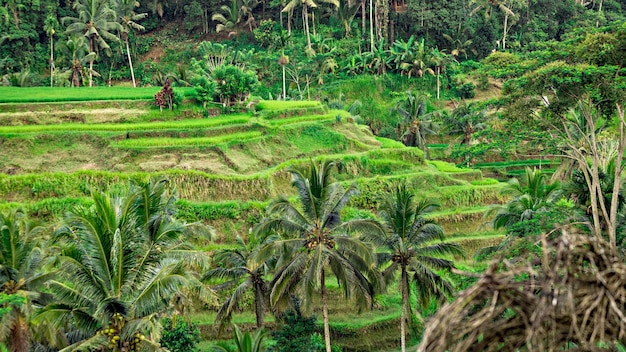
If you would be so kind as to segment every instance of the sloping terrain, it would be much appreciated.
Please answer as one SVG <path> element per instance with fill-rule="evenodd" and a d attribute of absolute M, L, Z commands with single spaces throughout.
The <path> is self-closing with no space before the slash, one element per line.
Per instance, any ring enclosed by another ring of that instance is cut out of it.
<path fill-rule="evenodd" d="M 481 226 L 487 205 L 505 201 L 500 193 L 501 183 L 483 177 L 480 171 L 460 168 L 442 161 L 425 161 L 423 152 L 392 141 L 374 137 L 366 126 L 357 125 L 348 112 L 328 109 L 317 102 L 260 102 L 250 112 L 207 117 L 193 108 L 161 113 L 150 107 L 150 101 L 0 104 L 0 210 L 18 206 L 43 219 L 53 220 L 74 204 L 89 204 L 89 193 L 94 189 L 111 188 L 129 181 L 144 182 L 152 178 L 165 177 L 176 187 L 179 195 L 179 217 L 189 221 L 202 221 L 213 226 L 218 236 L 217 243 L 196 243 L 200 247 L 208 250 L 231 245 L 236 235 L 245 236 L 263 215 L 266 205 L 278 195 L 296 196 L 290 186 L 288 167 L 305 165 L 312 159 L 332 159 L 338 161 L 336 179 L 346 185 L 356 183 L 360 191 L 347 208 L 344 217 L 373 216 L 379 199 L 398 181 L 404 181 L 418 196 L 436 199 L 441 205 L 440 211 L 430 215 L 442 224 L 451 241 L 456 241 L 466 249 L 469 256 L 480 247 L 497 243 L 501 238 L 501 233 L 485 233 Z M 331 306 L 333 333 L 346 350 L 381 350 L 397 344 L 399 311 L 393 295 L 380 301 L 373 312 L 361 315 L 338 302 Z M 195 319 L 201 324 L 211 324 L 211 313 L 202 313 Z M 214 338 L 214 331 L 207 325 L 202 328 L 204 338 Z"/>

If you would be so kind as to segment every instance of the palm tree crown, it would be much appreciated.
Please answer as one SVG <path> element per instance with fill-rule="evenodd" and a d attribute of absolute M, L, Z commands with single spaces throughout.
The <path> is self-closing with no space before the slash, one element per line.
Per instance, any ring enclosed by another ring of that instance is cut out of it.
<path fill-rule="evenodd" d="M 418 303 L 427 304 L 431 298 L 441 298 L 452 293 L 452 288 L 450 283 L 437 274 L 433 269 L 450 269 L 454 267 L 454 262 L 440 257 L 446 255 L 454 255 L 463 256 L 463 251 L 457 244 L 442 242 L 445 238 L 442 228 L 432 220 L 425 218 L 425 215 L 437 206 L 426 200 L 414 201 L 414 195 L 402 184 L 396 186 L 393 193 L 385 197 L 380 207 L 380 215 L 384 219 L 387 229 L 384 233 L 374 232 L 368 233 L 365 238 L 372 241 L 383 251 L 379 255 L 383 262 L 390 262 L 389 266 L 384 270 L 383 275 L 387 281 L 392 281 L 397 271 L 401 272 L 400 287 L 402 298 L 401 339 L 403 351 L 405 347 L 405 315 L 411 325 L 413 315 L 409 301 L 411 295 L 409 282 L 413 280 Z"/>
<path fill-rule="evenodd" d="M 298 205 L 283 197 L 278 198 L 268 207 L 268 216 L 256 229 L 256 233 L 278 232 L 283 238 L 274 242 L 263 251 L 277 255 L 278 266 L 271 284 L 270 301 L 273 306 L 284 306 L 292 293 L 300 293 L 305 309 L 310 308 L 318 286 L 321 290 L 327 352 L 330 351 L 330 339 L 325 281 L 327 269 L 334 274 L 347 297 L 355 297 L 359 306 L 370 307 L 375 290 L 380 286 L 371 248 L 357 237 L 350 236 L 350 233 L 383 232 L 381 225 L 371 220 L 353 220 L 343 223 L 340 217 L 341 211 L 357 190 L 353 184 L 346 191 L 339 183 L 331 183 L 330 171 L 334 164 L 331 160 L 318 164 L 313 164 L 306 170 L 291 169 L 293 184 L 298 193 Z"/>
<path fill-rule="evenodd" d="M 100 193 L 93 194 L 94 205 L 90 208 L 76 208 L 64 218 L 65 226 L 58 231 L 59 240 L 65 245 L 61 256 L 60 281 L 51 281 L 50 288 L 59 303 L 47 307 L 38 317 L 79 337 L 68 349 L 72 350 L 79 347 L 86 349 L 108 346 L 114 349 L 130 346 L 130 350 L 157 344 L 162 329 L 160 322 L 161 314 L 173 311 L 172 303 L 185 298 L 188 294 L 197 293 L 200 298 L 209 299 L 210 293 L 201 286 L 189 268 L 203 262 L 203 256 L 193 251 L 181 238 L 191 230 L 190 226 L 174 219 L 172 215 L 173 198 L 167 195 L 164 180 L 141 187 L 133 187 L 125 194 L 116 196 Z"/>

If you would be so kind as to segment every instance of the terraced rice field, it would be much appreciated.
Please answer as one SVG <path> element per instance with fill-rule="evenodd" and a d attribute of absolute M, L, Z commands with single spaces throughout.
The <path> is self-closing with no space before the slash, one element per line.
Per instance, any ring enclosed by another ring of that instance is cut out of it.
<path fill-rule="evenodd" d="M 188 221 L 202 221 L 215 227 L 218 241 L 196 243 L 198 247 L 209 251 L 230 246 L 236 236 L 247 236 L 249 229 L 262 217 L 269 202 L 279 194 L 294 196 L 286 168 L 308 163 L 310 159 L 330 158 L 338 161 L 337 180 L 347 185 L 355 183 L 360 190 L 345 211 L 344 217 L 375 216 L 378 200 L 399 181 L 405 181 L 419 197 L 434 198 L 442 207 L 431 216 L 443 225 L 450 240 L 460 243 L 470 255 L 482 246 L 497 244 L 503 234 L 483 231 L 483 215 L 489 204 L 507 201 L 500 193 L 502 184 L 493 179 L 485 178 L 479 170 L 466 169 L 441 161 L 425 161 L 421 150 L 404 147 L 401 143 L 373 136 L 367 127 L 355 124 L 349 113 L 326 108 L 317 102 L 288 102 L 260 101 L 254 111 L 205 118 L 190 110 L 161 114 L 151 109 L 149 101 L 127 104 L 118 101 L 114 112 L 108 110 L 106 118 L 90 115 L 89 120 L 60 118 L 90 108 L 94 102 L 54 103 L 56 98 L 45 99 L 37 94 L 33 100 L 54 102 L 39 108 L 35 117 L 26 118 L 32 102 L 0 104 L 0 141 L 3 156 L 0 160 L 0 210 L 20 206 L 32 215 L 51 220 L 60 217 L 69 206 L 88 205 L 92 189 L 114 188 L 129 181 L 144 182 L 152 178 L 165 177 L 175 186 L 180 197 L 178 216 Z M 398 310 L 392 294 L 368 315 L 359 315 L 340 305 L 331 306 L 333 332 L 339 342 L 352 350 L 384 349 L 397 343 L 395 338 L 385 340 L 384 336 L 397 336 Z M 201 326 L 204 338 L 212 338 L 211 312 L 203 312 L 194 318 Z M 98 109 L 108 109 L 106 103 L 98 102 Z M 366 335 L 372 339 L 354 339 Z"/>

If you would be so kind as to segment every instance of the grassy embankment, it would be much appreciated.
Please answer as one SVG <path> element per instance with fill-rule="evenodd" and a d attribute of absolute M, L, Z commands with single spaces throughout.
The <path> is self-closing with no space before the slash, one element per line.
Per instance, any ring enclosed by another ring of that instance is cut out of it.
<path fill-rule="evenodd" d="M 451 164 L 435 161 L 425 162 L 421 152 L 390 140 L 373 137 L 367 127 L 354 124 L 352 117 L 344 111 L 331 111 L 316 102 L 259 102 L 254 113 L 202 118 L 193 109 L 161 114 L 150 109 L 148 100 L 131 105 L 116 105 L 117 112 L 111 112 L 96 123 L 62 118 L 63 111 L 78 111 L 92 103 L 60 104 L 53 111 L 41 110 L 36 119 L 23 123 L 8 123 L 0 129 L 4 158 L 0 162 L 0 170 L 6 174 L 0 177 L 0 210 L 19 205 L 33 215 L 53 221 L 72 205 L 89 203 L 89 194 L 94 189 L 117 187 L 131 180 L 143 182 L 156 177 L 166 177 L 175 185 L 181 198 L 178 216 L 188 221 L 202 221 L 213 226 L 218 234 L 217 242 L 198 242 L 197 246 L 208 251 L 231 246 L 236 235 L 246 236 L 249 228 L 261 218 L 269 201 L 279 194 L 295 195 L 289 185 L 288 167 L 307 164 L 310 159 L 330 158 L 342 161 L 336 179 L 346 184 L 356 183 L 362 193 L 353 198 L 343 217 L 374 216 L 378 198 L 387 193 L 396 181 L 404 180 L 420 197 L 436 198 L 442 208 L 431 216 L 442 223 L 451 241 L 458 241 L 469 254 L 482 246 L 497 243 L 502 234 L 485 232 L 480 226 L 487 204 L 504 202 L 497 180 L 483 178 L 480 171 L 458 168 Z M 389 294 L 378 297 L 375 310 L 358 314 L 340 298 L 340 290 L 332 289 L 331 319 L 335 342 L 353 350 L 389 350 L 398 344 L 399 295 L 392 288 Z M 211 325 L 215 312 L 205 311 L 194 315 L 194 320 L 200 324 L 205 338 L 215 338 Z M 253 324 L 252 315 L 244 312 L 235 316 L 234 321 L 248 328 Z M 1 106 L 2 111 L 20 112 L 26 110 L 18 106 L 32 104 L 25 98 L 23 104 Z M 120 118 L 130 106 L 143 107 L 141 113 Z M 31 100 L 45 101 L 41 94 Z M 106 109 L 108 105 L 99 103 L 98 108 Z"/>

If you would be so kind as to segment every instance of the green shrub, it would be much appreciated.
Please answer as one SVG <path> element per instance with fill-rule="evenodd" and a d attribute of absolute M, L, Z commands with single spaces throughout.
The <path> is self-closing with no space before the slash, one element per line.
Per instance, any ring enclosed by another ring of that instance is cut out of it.
<path fill-rule="evenodd" d="M 238 67 L 233 65 L 224 65 L 217 68 L 213 71 L 213 77 L 216 82 L 216 90 L 221 102 L 227 106 L 231 106 L 243 102 L 258 83 L 257 73 L 249 70 L 245 71 Z"/>
<path fill-rule="evenodd" d="M 476 86 L 474 83 L 468 82 L 459 86 L 457 89 L 458 96 L 463 99 L 470 99 L 475 97 L 476 93 L 475 88 L 476 90 Z"/>
<path fill-rule="evenodd" d="M 171 319 L 168 318 L 163 321 L 164 328 L 163 335 L 160 342 L 161 346 L 166 348 L 171 351 L 182 352 L 195 352 L 200 351 L 196 348 L 196 344 L 200 342 L 201 335 L 199 330 L 195 324 L 179 320 L 178 320 L 175 325 Z"/>
<path fill-rule="evenodd" d="M 195 95 L 195 99 L 202 104 L 205 109 L 207 107 L 207 103 L 213 101 L 213 97 L 215 93 L 216 87 L 216 83 L 205 76 L 196 76 L 192 81 L 192 85 L 194 86 L 196 94 Z"/>

